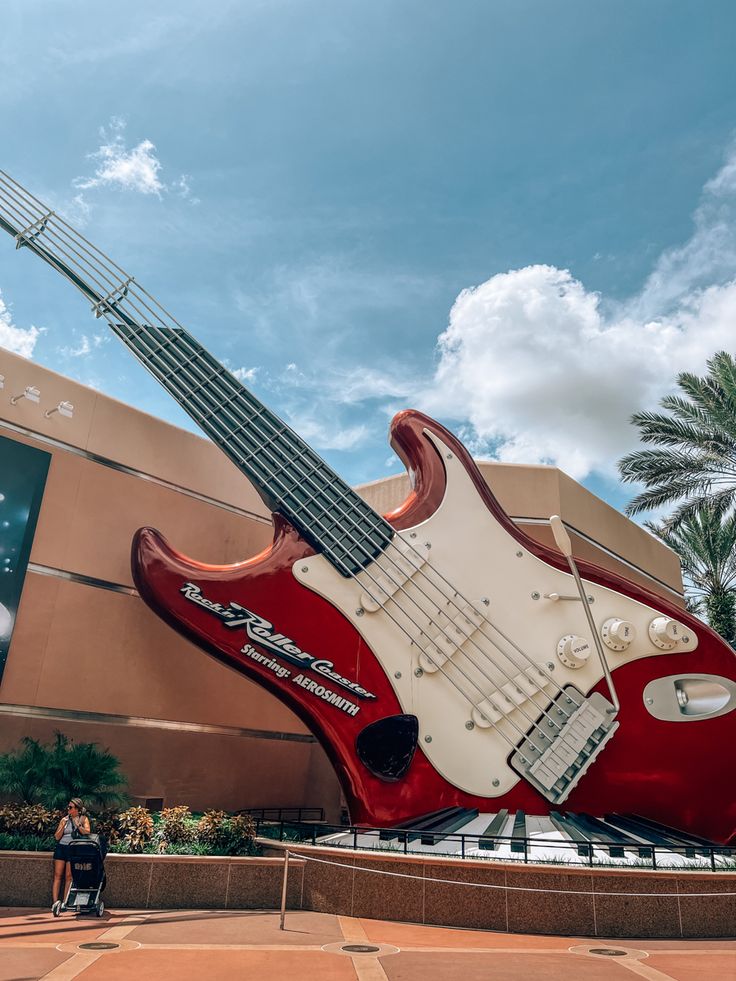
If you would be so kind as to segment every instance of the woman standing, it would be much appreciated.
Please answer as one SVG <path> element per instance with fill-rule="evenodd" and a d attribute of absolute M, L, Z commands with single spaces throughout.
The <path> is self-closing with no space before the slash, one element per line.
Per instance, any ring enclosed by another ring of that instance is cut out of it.
<path fill-rule="evenodd" d="M 62 894 L 65 900 L 71 885 L 71 868 L 68 855 L 68 847 L 73 839 L 75 831 L 84 834 L 90 834 L 90 825 L 81 799 L 75 797 L 69 801 L 67 809 L 67 816 L 61 818 L 54 834 L 57 843 L 54 853 L 54 873 L 52 893 L 52 912 L 57 913 L 61 906 L 60 894 L 62 882 L 64 878 L 64 889 Z"/>

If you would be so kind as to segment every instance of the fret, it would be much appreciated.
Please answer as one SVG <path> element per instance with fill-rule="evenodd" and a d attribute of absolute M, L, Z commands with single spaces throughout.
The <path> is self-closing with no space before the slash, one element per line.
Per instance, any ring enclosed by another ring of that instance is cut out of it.
<path fill-rule="evenodd" d="M 196 399 L 200 400 L 209 399 L 212 405 L 207 407 L 207 411 L 213 414 L 219 411 L 222 407 L 211 390 L 207 390 L 205 386 L 210 385 L 219 378 L 224 369 L 220 366 L 220 371 L 198 378 L 189 370 L 188 363 L 177 366 L 187 372 L 194 387 L 192 387 L 180 377 L 177 377 L 177 370 L 172 371 L 165 361 L 158 371 L 163 375 L 162 382 L 171 392 L 175 380 L 177 391 L 172 392 L 180 403 L 186 407 L 186 400 Z M 160 349 L 148 355 L 153 361 L 163 362 L 163 358 Z M 194 363 L 190 366 L 195 369 L 202 375 L 200 367 Z M 240 425 L 240 421 L 233 417 L 236 427 Z M 233 431 L 228 431 L 231 435 Z"/>
<path fill-rule="evenodd" d="M 205 411 L 212 413 L 218 412 L 222 406 L 216 400 L 214 394 L 203 389 L 203 380 L 194 378 L 189 371 L 191 380 L 194 384 L 194 388 L 187 387 L 182 378 L 175 378 L 162 356 L 163 345 L 158 344 L 156 350 L 149 352 L 141 352 L 148 360 L 149 365 L 152 365 L 161 382 L 185 408 L 188 400 L 196 400 L 205 406 Z M 231 437 L 235 431 L 227 429 L 227 435 Z M 240 421 L 233 417 L 236 426 L 241 426 Z M 217 377 L 216 373 L 210 379 L 210 383 Z M 204 399 L 209 399 L 212 404 L 208 405 Z M 136 346 L 133 350 L 140 351 Z"/>
<path fill-rule="evenodd" d="M 267 418 L 269 411 L 264 405 L 260 404 L 255 412 L 251 412 L 244 420 L 236 418 L 230 410 L 228 414 L 236 423 L 236 429 L 226 429 L 227 435 L 232 436 L 242 428 L 245 422 L 249 427 L 259 418 L 264 417 L 267 424 L 273 428 L 273 423 Z M 221 401 L 215 401 L 213 408 L 208 410 L 200 420 L 200 423 L 207 421 L 218 413 L 238 400 L 243 401 L 243 392 L 234 387 L 230 394 L 225 396 Z M 196 394 L 206 385 L 216 381 L 230 382 L 231 376 L 221 365 L 217 365 L 217 370 L 211 375 L 197 382 L 195 388 L 187 390 L 187 396 L 192 397 Z M 179 367 L 184 367 L 194 362 L 193 367 L 196 367 L 197 354 L 196 353 Z M 275 433 L 267 438 L 267 442 L 272 441 L 278 435 Z M 237 410 L 241 406 L 232 406 Z M 285 433 L 286 427 L 280 431 Z M 185 337 L 181 339 L 186 341 Z M 233 379 L 237 385 L 237 381 Z"/>
<path fill-rule="evenodd" d="M 260 479 L 270 483 L 274 477 L 282 471 L 286 471 L 293 464 L 287 454 L 274 445 L 274 441 L 280 437 L 280 433 L 276 432 L 271 436 L 260 441 L 256 440 L 251 432 L 240 422 L 235 429 L 229 429 L 226 424 L 214 417 L 210 424 L 214 421 L 225 431 L 226 437 L 225 444 L 229 441 L 236 441 L 247 450 L 245 454 L 239 454 L 239 460 L 242 465 L 251 467 L 255 464 L 261 468 Z M 278 465 L 275 470 L 266 461 L 265 457 L 269 457 Z M 281 453 L 281 460 L 274 454 Z M 219 442 L 224 438 L 219 434 Z M 246 440 L 251 444 L 249 447 Z"/>
<path fill-rule="evenodd" d="M 215 401 L 214 396 L 209 393 L 205 393 L 214 403 L 214 409 L 202 402 L 198 389 L 185 391 L 190 399 L 205 405 L 209 418 L 205 420 L 203 411 L 195 409 L 197 420 L 216 442 L 232 456 L 237 465 L 245 467 L 259 484 L 268 481 L 270 472 L 257 457 L 263 449 L 267 452 L 266 443 L 277 437 L 277 432 L 263 442 L 258 442 L 240 420 L 229 409 L 225 410 L 234 423 L 233 429 L 217 414 L 225 407 L 220 403 Z M 245 446 L 246 454 L 228 452 L 234 441 L 244 445 L 244 438 L 249 438 L 252 447 Z M 270 503 L 285 501 L 285 493 L 276 497 L 269 492 Z M 178 401 L 182 401 L 181 392 L 173 391 Z M 253 460 L 261 465 L 261 472 L 252 465 Z M 261 431 L 255 427 L 257 432 L 263 435 Z"/>
<path fill-rule="evenodd" d="M 242 397 L 241 394 L 238 390 L 233 390 L 231 394 L 222 402 L 218 408 L 225 406 Z M 258 411 L 251 416 L 251 419 L 255 420 L 269 411 L 263 404 Z M 207 419 L 212 414 L 219 410 L 212 410 L 212 412 L 206 414 L 204 418 Z"/>
<path fill-rule="evenodd" d="M 196 361 L 196 357 L 194 356 L 176 366 L 171 373 L 171 378 L 188 367 L 188 366 Z M 220 369 L 208 376 L 200 383 L 200 387 L 222 376 L 222 372 L 226 369 L 220 367 Z"/>
<path fill-rule="evenodd" d="M 190 358 L 182 362 L 174 362 L 172 366 L 168 366 L 164 369 L 164 380 L 168 382 L 190 366 L 197 368 L 196 362 L 198 359 L 195 352 Z M 188 389 L 187 394 L 190 396 L 215 380 L 221 376 L 225 370 L 220 364 L 212 374 L 206 375 L 197 381 L 194 389 Z M 159 361 L 163 361 L 163 354 L 170 354 L 165 348 L 172 347 L 174 342 L 167 339 L 167 344 L 158 343 L 155 351 L 146 353 L 146 357 L 157 357 Z"/>
<path fill-rule="evenodd" d="M 207 410 L 210 415 L 208 421 L 210 429 L 212 422 L 216 423 L 216 428 L 212 434 L 217 440 L 225 446 L 230 442 L 237 439 L 242 444 L 242 439 L 238 439 L 239 435 L 249 437 L 255 448 L 249 448 L 245 455 L 237 454 L 241 465 L 247 466 L 263 451 L 274 460 L 274 453 L 269 451 L 269 445 L 287 430 L 275 431 L 268 436 L 258 427 L 253 427 L 262 438 L 262 442 L 253 441 L 252 435 L 233 411 L 214 400 L 210 393 L 204 393 L 215 402 L 215 407 Z M 280 447 L 274 447 L 275 451 L 279 452 L 284 459 L 278 463 L 277 473 L 288 469 L 295 461 Z M 201 403 L 199 385 L 194 389 L 186 389 L 187 396 Z M 234 426 L 229 425 L 218 413 L 224 409 Z M 268 479 L 274 474 L 269 467 L 264 467 L 264 476 Z M 310 451 L 305 445 L 300 455 L 304 456 Z M 202 424 L 204 414 L 198 413 L 200 417 L 198 421 Z M 239 406 L 232 407 L 236 412 Z"/>
<path fill-rule="evenodd" d="M 280 479 L 281 492 L 276 498 L 278 505 L 286 505 L 283 510 L 305 534 L 307 538 L 314 541 L 344 575 L 349 575 L 363 567 L 367 561 L 381 552 L 391 537 L 382 535 L 378 542 L 371 538 L 368 542 L 347 547 L 338 535 L 325 525 L 318 515 L 309 513 L 309 520 L 306 525 L 299 518 L 303 510 L 297 500 L 296 507 L 290 505 L 290 498 L 294 498 L 294 491 L 285 487 Z M 340 516 L 340 520 L 336 523 L 345 538 L 344 516 Z M 321 506 L 322 514 L 334 517 L 325 507 Z M 356 552 L 362 552 L 362 557 L 356 560 Z M 315 526 L 320 529 L 321 534 L 315 533 Z M 348 533 L 348 538 L 352 538 L 352 534 Z M 235 441 L 240 442 L 238 437 Z"/>
<path fill-rule="evenodd" d="M 313 528 L 307 529 L 309 539 L 316 538 L 326 553 L 334 559 L 337 566 L 344 570 L 344 574 L 351 574 L 353 567 L 362 567 L 365 563 L 364 559 L 356 563 L 354 553 L 361 550 L 366 558 L 379 554 L 385 546 L 386 540 L 381 540 L 380 542 L 370 541 L 370 548 L 360 543 L 353 543 L 351 548 L 346 547 L 342 541 L 317 517 L 312 516 L 313 523 L 319 526 L 322 532 L 327 534 L 328 538 L 332 540 L 332 544 L 314 534 Z M 286 501 L 292 493 L 287 490 L 282 499 Z M 330 514 L 323 508 L 324 514 Z M 349 563 L 344 559 L 351 559 Z M 337 522 L 343 531 L 341 524 Z"/>
<path fill-rule="evenodd" d="M 280 472 L 287 469 L 288 467 L 293 465 L 299 458 L 299 457 L 305 455 L 303 450 L 290 458 L 285 458 L 285 461 L 280 466 L 275 469 L 269 469 L 268 472 L 269 479 L 275 478 Z M 253 457 L 257 455 L 258 450 L 250 452 L 252 453 L 249 455 Z"/>

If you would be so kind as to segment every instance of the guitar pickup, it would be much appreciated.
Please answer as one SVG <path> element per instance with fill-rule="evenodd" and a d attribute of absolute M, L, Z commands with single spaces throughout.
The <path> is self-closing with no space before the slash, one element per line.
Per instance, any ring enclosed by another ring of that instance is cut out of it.
<path fill-rule="evenodd" d="M 360 605 L 368 613 L 376 612 L 387 604 L 422 568 L 427 562 L 427 557 L 397 535 L 393 539 L 386 552 L 379 556 L 358 578 L 363 590 L 360 596 Z"/>
<path fill-rule="evenodd" d="M 427 651 L 420 654 L 418 660 L 423 670 L 428 673 L 433 673 L 441 669 L 448 660 L 468 642 L 472 640 L 473 636 L 483 623 L 483 616 L 469 603 L 464 605 L 453 618 L 443 613 L 433 621 L 437 627 L 431 638 Z"/>
<path fill-rule="evenodd" d="M 519 707 L 543 692 L 552 681 L 536 665 L 531 665 L 473 707 L 471 717 L 474 723 L 481 728 L 488 728 L 494 725 Z M 533 704 L 533 710 L 537 710 L 540 706 Z"/>
<path fill-rule="evenodd" d="M 552 803 L 557 804 L 564 802 L 618 728 L 612 703 L 597 692 L 586 698 L 573 686 L 567 686 L 549 705 L 544 713 L 519 744 L 509 760 L 510 766 Z M 552 720 L 559 728 L 550 727 L 547 720 Z"/>

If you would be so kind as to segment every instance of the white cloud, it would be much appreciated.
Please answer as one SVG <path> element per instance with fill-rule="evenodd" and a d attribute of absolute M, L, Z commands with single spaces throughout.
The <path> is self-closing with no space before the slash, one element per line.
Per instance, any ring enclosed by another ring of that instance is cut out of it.
<path fill-rule="evenodd" d="M 80 342 L 75 346 L 64 346 L 57 349 L 62 356 L 76 358 L 86 356 L 90 354 L 94 347 L 98 347 L 102 341 L 93 336 L 92 343 L 87 335 L 82 335 Z"/>
<path fill-rule="evenodd" d="M 350 405 L 371 399 L 390 400 L 400 399 L 405 400 L 409 397 L 416 386 L 416 381 L 411 379 L 406 371 L 372 368 L 368 367 L 345 370 L 337 370 L 323 378 L 323 383 L 335 401 Z"/>
<path fill-rule="evenodd" d="M 284 321 L 299 322 L 314 337 L 321 335 L 327 345 L 334 345 L 337 325 L 342 333 L 349 332 L 353 316 L 372 309 L 377 317 L 384 318 L 387 311 L 401 311 L 414 297 L 426 299 L 427 293 L 436 287 L 431 280 L 395 270 L 370 270 L 357 265 L 349 256 L 326 254 L 301 265 L 281 265 L 273 268 L 263 286 L 256 292 L 237 289 L 233 296 L 239 310 L 248 316 L 251 325 L 265 337 L 281 331 Z M 251 225 L 252 234 L 262 234 L 263 230 Z"/>
<path fill-rule="evenodd" d="M 717 176 L 706 185 L 689 242 L 662 255 L 640 294 L 607 312 L 600 296 L 588 290 L 566 270 L 547 265 L 536 265 L 496 275 L 480 286 L 462 291 L 452 308 L 448 327 L 438 340 L 439 359 L 433 380 L 417 394 L 423 409 L 468 424 L 466 435 L 477 453 L 484 449 L 505 462 L 553 462 L 578 480 L 593 471 L 613 473 L 616 460 L 631 448 L 636 434 L 628 419 L 637 408 L 654 407 L 661 396 L 675 387 L 675 376 L 683 370 L 702 372 L 707 358 L 720 349 L 736 350 L 736 150 Z"/>
<path fill-rule="evenodd" d="M 56 207 L 57 211 L 70 222 L 83 227 L 86 225 L 92 208 L 81 192 L 69 200 Z"/>
<path fill-rule="evenodd" d="M 159 176 L 162 166 L 155 153 L 156 147 L 149 139 L 145 139 L 128 151 L 124 140 L 125 120 L 113 116 L 108 126 L 101 128 L 100 135 L 104 141 L 97 150 L 89 155 L 90 159 L 98 163 L 93 177 L 77 177 L 73 184 L 82 190 L 108 186 L 124 190 L 160 196 L 165 187 Z"/>
<path fill-rule="evenodd" d="M 300 413 L 293 423 L 295 429 L 308 444 L 318 450 L 352 450 L 366 439 L 369 433 L 369 428 L 363 424 L 343 427 L 330 425 Z"/>
<path fill-rule="evenodd" d="M 43 331 L 39 328 L 32 326 L 26 329 L 17 327 L 13 322 L 11 314 L 0 292 L 0 347 L 27 358 L 31 358 L 38 338 Z"/>
<path fill-rule="evenodd" d="M 693 216 L 694 232 L 683 245 L 666 251 L 660 256 L 640 295 L 629 304 L 632 314 L 644 318 L 667 314 L 680 304 L 689 302 L 690 294 L 716 283 L 722 283 L 732 280 L 736 274 L 736 145 L 734 145 L 720 171 L 705 185 L 700 203 Z"/>
<path fill-rule="evenodd" d="M 188 200 L 190 204 L 195 205 L 200 204 L 200 199 L 192 194 L 191 183 L 191 176 L 187 174 L 182 174 L 178 179 L 172 183 L 171 190 L 183 199 Z"/>
<path fill-rule="evenodd" d="M 149 139 L 144 139 L 129 150 L 125 140 L 126 120 L 114 115 L 106 126 L 100 127 L 99 134 L 103 141 L 96 151 L 88 154 L 88 158 L 97 164 L 92 176 L 79 176 L 72 181 L 73 186 L 81 191 L 108 188 L 148 195 L 156 195 L 160 200 L 165 193 L 175 194 L 192 205 L 199 205 L 201 200 L 192 193 L 192 175 L 182 174 L 168 185 L 161 177 L 163 166 L 157 155 L 155 144 Z M 68 219 L 82 225 L 86 224 L 91 208 L 89 201 L 80 193 L 59 209 Z"/>
<path fill-rule="evenodd" d="M 249 367 L 251 368 L 240 367 L 232 371 L 233 376 L 243 384 L 252 383 L 255 379 L 259 370 L 258 367 Z"/>
<path fill-rule="evenodd" d="M 130 59 L 155 52 L 164 47 L 171 48 L 175 33 L 179 37 L 185 37 L 191 33 L 193 21 L 185 16 L 152 16 L 143 18 L 131 18 L 129 24 L 119 24 L 121 36 L 107 37 L 102 45 L 93 26 L 91 32 L 80 30 L 80 25 L 70 20 L 68 36 L 55 37 L 56 43 L 49 48 L 49 54 L 56 63 L 64 68 L 71 66 L 101 63 L 108 67 L 114 59 Z M 79 43 L 88 40 L 87 44 Z"/>

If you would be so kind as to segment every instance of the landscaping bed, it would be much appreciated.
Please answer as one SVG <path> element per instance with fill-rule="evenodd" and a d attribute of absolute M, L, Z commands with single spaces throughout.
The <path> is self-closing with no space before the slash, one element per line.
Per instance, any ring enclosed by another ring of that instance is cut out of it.
<path fill-rule="evenodd" d="M 143 807 L 133 807 L 120 811 L 111 810 L 90 814 L 91 830 L 105 838 L 110 853 L 127 854 L 155 854 L 234 857 L 259 855 L 260 851 L 255 838 L 255 823 L 249 815 L 233 814 L 213 810 L 194 815 L 186 805 L 180 805 L 152 813 Z M 0 851 L 53 851 L 55 844 L 53 834 L 64 812 L 35 805 L 7 805 L 0 807 Z"/>

